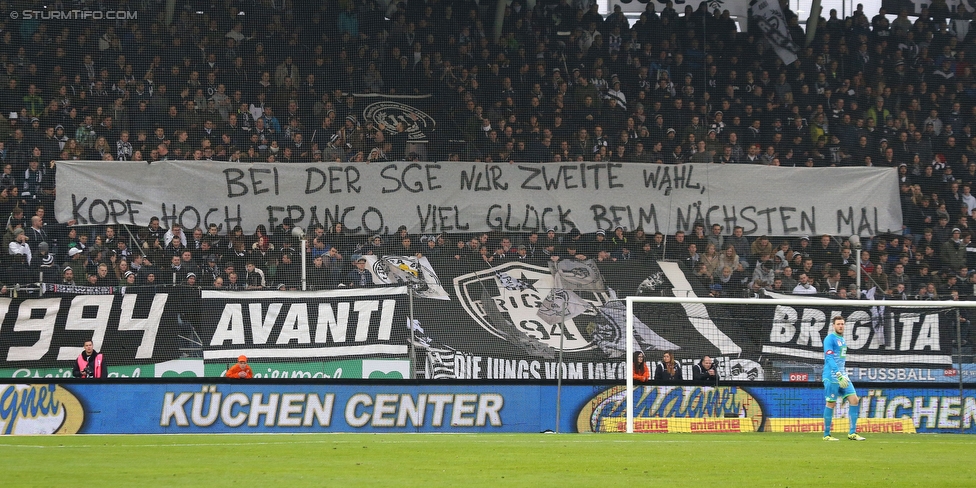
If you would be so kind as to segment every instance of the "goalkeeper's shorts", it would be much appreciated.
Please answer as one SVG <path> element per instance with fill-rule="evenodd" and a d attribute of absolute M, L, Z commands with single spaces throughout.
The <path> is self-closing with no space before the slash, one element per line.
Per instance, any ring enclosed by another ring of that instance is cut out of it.
<path fill-rule="evenodd" d="M 852 380 L 849 382 L 846 388 L 842 388 L 835 378 L 823 378 L 825 400 L 828 402 L 836 402 L 856 393 Z"/>

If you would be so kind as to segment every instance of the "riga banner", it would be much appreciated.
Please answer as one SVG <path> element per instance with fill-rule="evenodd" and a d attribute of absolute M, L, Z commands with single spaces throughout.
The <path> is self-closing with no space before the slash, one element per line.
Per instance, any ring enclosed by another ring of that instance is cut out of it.
<path fill-rule="evenodd" d="M 198 162 L 191 161 L 127 162 L 67 161 L 58 163 L 59 185 L 55 208 L 59 221 L 75 220 L 81 224 L 148 224 L 152 216 L 159 217 L 164 228 L 178 222 L 187 229 L 215 224 L 224 231 L 240 224 L 248 233 L 262 224 L 271 229 L 288 217 L 299 226 L 342 224 L 350 232 L 361 235 L 390 234 L 402 224 L 412 233 L 428 234 L 489 231 L 528 232 L 552 228 L 561 233 L 576 228 L 585 233 L 621 227 L 670 234 L 678 230 L 689 231 L 695 221 L 743 227 L 746 235 L 878 234 L 902 229 L 896 170 L 889 168 L 789 168 L 743 165 L 685 164 L 675 166 L 614 163 L 507 164 L 446 162 L 434 163 L 398 162 L 355 165 Z M 119 177 L 108 179 L 100 177 L 109 172 Z M 843 199 L 827 197 L 843 194 Z"/>
<path fill-rule="evenodd" d="M 217 384 L 131 382 L 124 384 L 73 382 L 0 385 L 0 435 L 83 434 L 302 433 L 345 432 L 368 433 L 403 432 L 493 433 L 504 432 L 619 432 L 626 429 L 621 387 L 564 385 L 559 393 L 555 385 L 492 385 L 470 384 L 432 385 L 400 384 L 341 384 L 297 382 L 285 386 L 274 383 L 229 381 Z M 819 440 L 823 430 L 823 390 L 815 387 L 765 387 L 645 386 L 634 389 L 635 431 L 650 433 L 731 433 L 776 432 L 809 434 L 812 443 Z M 867 390 L 860 404 L 858 433 L 976 433 L 976 391 L 936 388 Z M 846 409 L 837 409 L 835 429 L 847 429 Z"/>

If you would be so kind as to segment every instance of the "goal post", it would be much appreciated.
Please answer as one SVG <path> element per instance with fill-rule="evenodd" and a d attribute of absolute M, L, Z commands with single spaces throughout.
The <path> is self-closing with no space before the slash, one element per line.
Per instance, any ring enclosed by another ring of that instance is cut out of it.
<path fill-rule="evenodd" d="M 762 298 L 631 296 L 626 298 L 626 383 L 625 400 L 627 433 L 634 433 L 635 406 L 634 357 L 636 351 L 664 353 L 659 344 L 680 348 L 685 366 L 704 355 L 721 357 L 726 363 L 735 363 L 738 374 L 751 365 L 759 372 L 730 378 L 727 373 L 721 380 L 770 380 L 770 370 L 778 375 L 792 366 L 811 373 L 809 382 L 820 376 L 816 366 L 822 367 L 822 341 L 830 331 L 830 318 L 840 314 L 848 322 L 844 334 L 849 346 L 847 366 L 873 371 L 886 367 L 926 367 L 948 369 L 959 365 L 959 388 L 962 388 L 963 338 L 960 317 L 971 316 L 976 322 L 976 301 L 876 300 L 857 300 L 785 296 Z M 642 335 L 662 335 L 664 340 L 651 345 Z M 647 365 L 653 372 L 655 358 L 647 357 Z M 732 371 L 726 364 L 722 371 Z"/>

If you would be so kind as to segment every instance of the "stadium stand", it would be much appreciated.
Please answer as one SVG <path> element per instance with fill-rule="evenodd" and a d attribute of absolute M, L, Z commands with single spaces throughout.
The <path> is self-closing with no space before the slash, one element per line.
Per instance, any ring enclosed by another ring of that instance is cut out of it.
<path fill-rule="evenodd" d="M 683 13 L 651 1 L 633 25 L 618 11 L 603 17 L 593 1 L 514 1 L 507 7 L 496 39 L 494 2 L 443 0 L 314 2 L 270 0 L 178 2 L 170 13 L 164 1 L 120 2 L 112 8 L 139 14 L 130 20 L 45 20 L 5 17 L 0 25 L 0 160 L 0 212 L 6 224 L 3 283 L 26 286 L 39 281 L 99 285 L 154 282 L 183 283 L 192 272 L 196 285 L 241 288 L 296 287 L 296 247 L 288 225 L 254 230 L 184 229 L 179 239 L 162 227 L 82 227 L 53 219 L 58 160 L 170 160 L 344 162 L 397 160 L 525 162 L 612 161 L 650 164 L 713 163 L 807 167 L 882 166 L 898 171 L 905 231 L 865 240 L 863 283 L 889 296 L 926 298 L 976 294 L 976 249 L 970 227 L 976 200 L 971 192 L 976 180 L 976 78 L 965 52 L 976 43 L 976 28 L 963 38 L 947 31 L 947 14 L 926 9 L 912 22 L 904 12 L 890 23 L 883 11 L 870 19 L 859 9 L 851 17 L 822 19 L 809 45 L 789 5 L 782 4 L 791 35 L 802 45 L 798 61 L 785 66 L 755 26 L 740 34 L 728 13 L 685 5 Z M 662 256 L 659 246 L 674 236 L 649 236 L 630 228 L 614 236 L 584 235 L 581 242 L 592 255 L 609 261 L 677 259 L 715 295 L 798 290 L 806 279 L 821 294 L 847 296 L 858 271 L 851 268 L 851 243 L 832 235 L 772 240 L 766 248 L 723 228 L 704 230 Z M 310 228 L 310 282 L 321 289 L 341 285 L 357 271 L 353 258 L 363 254 L 413 254 L 503 262 L 526 248 L 529 258 L 544 261 L 565 252 L 564 236 L 498 235 L 378 236 L 349 235 L 339 228 Z M 420 130 L 427 143 L 416 145 L 404 130 L 361 117 L 362 96 L 417 97 L 418 114 L 435 122 Z M 11 1 L 10 10 L 43 9 L 39 1 Z M 60 9 L 94 9 L 90 2 L 61 2 Z M 687 254 L 686 244 L 694 242 L 698 254 Z M 968 18 L 963 7 L 954 16 Z"/>

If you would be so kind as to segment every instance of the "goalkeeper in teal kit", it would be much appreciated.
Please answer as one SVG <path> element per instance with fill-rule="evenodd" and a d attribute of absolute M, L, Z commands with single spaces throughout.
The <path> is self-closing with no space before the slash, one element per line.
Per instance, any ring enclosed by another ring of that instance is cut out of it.
<path fill-rule="evenodd" d="M 838 441 L 835 437 L 831 436 L 831 426 L 834 414 L 834 409 L 838 400 L 848 399 L 850 426 L 848 440 L 862 441 L 866 439 L 855 432 L 859 413 L 859 400 L 854 387 L 847 375 L 845 367 L 847 347 L 844 337 L 845 319 L 840 316 L 836 316 L 831 319 L 832 327 L 832 332 L 828 334 L 824 342 L 824 360 L 823 379 L 826 403 L 824 414 L 824 441 Z"/>

